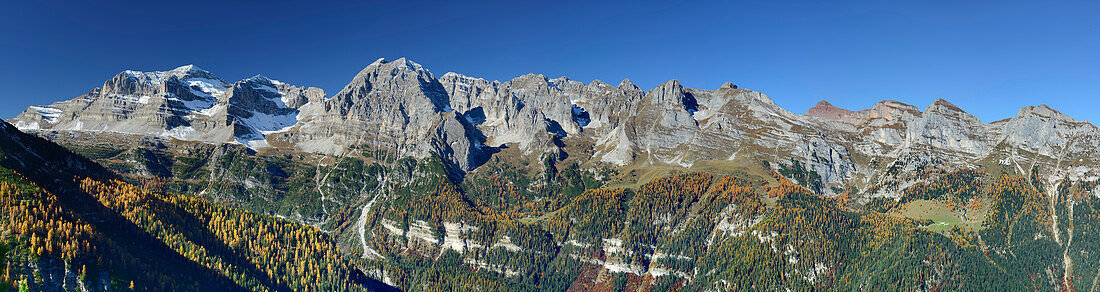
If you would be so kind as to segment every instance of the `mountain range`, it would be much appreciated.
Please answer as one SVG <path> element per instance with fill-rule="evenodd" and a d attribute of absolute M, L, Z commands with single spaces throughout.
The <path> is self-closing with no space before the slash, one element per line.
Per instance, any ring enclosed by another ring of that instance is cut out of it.
<path fill-rule="evenodd" d="M 673 79 L 645 92 L 627 79 L 615 86 L 596 80 L 586 84 L 563 77 L 553 79 L 531 73 L 503 83 L 449 73 L 437 77 L 420 65 L 404 58 L 393 61 L 379 59 L 362 70 L 340 91 L 329 98 L 322 89 L 296 86 L 259 76 L 230 83 L 192 65 L 156 72 L 125 71 L 78 98 L 30 108 L 8 121 L 26 131 L 70 131 L 129 134 L 220 144 L 239 144 L 258 151 L 271 148 L 339 156 L 358 146 L 395 150 L 400 157 L 422 158 L 436 153 L 460 172 L 472 171 L 502 147 L 516 147 L 525 154 L 566 153 L 577 147 L 585 161 L 610 165 L 663 164 L 689 167 L 700 161 L 738 161 L 738 155 L 804 162 L 821 175 L 825 184 L 866 184 L 878 167 L 867 162 L 902 157 L 962 164 L 1005 155 L 999 162 L 1010 165 L 1021 163 L 1014 156 L 1025 155 L 1072 164 L 1094 165 L 1100 154 L 1100 129 L 1088 122 L 1078 121 L 1044 105 L 1023 107 L 1015 117 L 988 123 L 939 98 L 924 110 L 896 101 L 883 101 L 859 112 L 839 109 L 823 101 L 800 116 L 780 108 L 767 95 L 728 83 L 715 90 L 685 88 Z M 771 149 L 747 154 L 746 148 Z"/>
<path fill-rule="evenodd" d="M 528 74 L 501 83 L 450 72 L 437 77 L 418 63 L 403 58 L 392 61 L 378 59 L 359 72 L 343 89 L 331 96 L 318 88 L 293 85 L 259 75 L 231 83 L 192 65 L 155 72 L 124 71 L 78 98 L 32 107 L 7 122 L 20 130 L 61 145 L 150 192 L 180 194 L 306 224 L 332 235 L 341 253 L 368 276 L 402 289 L 481 287 L 490 290 L 584 290 L 627 289 L 756 290 L 782 287 L 806 290 L 880 290 L 1096 289 L 1100 274 L 1091 243 L 1100 242 L 1092 207 L 1100 196 L 1100 128 L 1043 105 L 1022 107 L 1014 117 L 987 123 L 940 98 L 924 109 L 896 101 L 882 101 L 862 110 L 839 109 L 824 100 L 801 115 L 782 109 L 763 93 L 727 83 L 713 90 L 686 88 L 674 79 L 646 91 L 626 79 L 615 85 Z M 992 273 L 1007 280 L 998 284 L 983 279 Z"/>

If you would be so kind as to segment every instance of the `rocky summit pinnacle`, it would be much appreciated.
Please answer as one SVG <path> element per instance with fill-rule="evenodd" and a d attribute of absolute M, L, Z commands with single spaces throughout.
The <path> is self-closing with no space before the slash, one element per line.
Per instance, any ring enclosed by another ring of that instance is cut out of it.
<path fill-rule="evenodd" d="M 924 111 L 898 101 L 883 101 L 861 111 L 844 110 L 822 101 L 801 116 L 782 109 L 762 92 L 741 89 L 729 82 L 714 90 L 687 88 L 673 79 L 646 92 L 626 78 L 614 87 L 596 80 L 588 83 L 530 73 L 507 81 L 491 81 L 450 72 L 437 77 L 423 66 L 405 58 L 389 61 L 382 57 L 366 66 L 342 89 L 330 97 L 318 88 L 296 86 L 259 75 L 231 84 L 191 64 L 166 71 L 125 71 L 76 99 L 31 107 L 9 122 L 27 132 L 92 132 L 219 144 L 237 144 L 257 150 L 296 151 L 338 156 L 356 149 L 374 149 L 403 157 L 441 157 L 458 172 L 473 171 L 497 152 L 512 149 L 528 157 L 571 157 L 589 164 L 616 165 L 644 164 L 690 166 L 700 161 L 802 161 L 828 184 L 863 178 L 876 171 L 853 157 L 894 161 L 898 155 L 908 155 L 900 169 L 931 161 L 965 164 L 1015 148 L 1053 157 L 1077 157 L 1078 161 L 1099 161 L 1100 131 L 1090 123 L 1077 121 L 1043 105 L 1021 109 L 1016 117 L 987 124 L 945 100 L 938 99 Z M 748 153 L 749 148 L 768 149 Z"/>

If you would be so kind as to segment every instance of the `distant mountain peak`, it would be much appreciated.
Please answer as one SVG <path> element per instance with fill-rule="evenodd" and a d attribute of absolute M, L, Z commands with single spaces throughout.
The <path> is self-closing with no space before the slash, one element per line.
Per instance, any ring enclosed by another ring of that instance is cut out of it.
<path fill-rule="evenodd" d="M 610 87 L 610 84 L 608 84 L 598 79 L 593 79 L 589 84 L 590 86 L 609 87 Z"/>
<path fill-rule="evenodd" d="M 247 81 L 265 83 L 276 85 L 276 84 L 280 83 L 279 81 L 272 79 L 260 74 L 251 77 L 244 80 L 242 81 Z"/>
<path fill-rule="evenodd" d="M 402 57 L 392 61 L 389 61 L 385 58 L 380 58 L 370 64 L 367 68 L 374 67 L 378 67 L 389 64 L 394 66 L 390 68 L 404 67 L 402 68 L 414 71 L 425 71 L 422 65 L 410 60 L 405 57 Z"/>
<path fill-rule="evenodd" d="M 1044 104 L 1041 104 L 1037 106 L 1029 106 L 1021 108 L 1018 113 L 1017 117 L 1037 116 L 1061 121 L 1070 122 L 1077 122 L 1077 120 L 1054 109 Z"/>
<path fill-rule="evenodd" d="M 822 100 L 813 107 L 807 110 L 805 114 L 807 116 L 819 117 L 820 118 L 837 121 L 841 120 L 841 117 L 845 115 L 850 114 L 852 111 L 847 110 L 838 108 L 833 105 L 827 101 Z"/>
<path fill-rule="evenodd" d="M 126 70 L 118 75 L 149 84 L 161 84 L 173 77 L 182 80 L 192 78 L 197 78 L 208 79 L 226 83 L 210 72 L 202 69 L 194 65 L 188 65 L 180 66 L 167 71 L 148 71 Z"/>
<path fill-rule="evenodd" d="M 672 79 L 663 83 L 650 91 L 646 94 L 646 98 L 653 104 L 681 104 L 684 98 L 685 93 L 683 87 L 679 81 L 675 79 Z"/>
<path fill-rule="evenodd" d="M 675 79 L 671 79 L 659 85 L 654 89 L 663 88 L 683 89 L 683 87 L 679 80 Z"/>
<path fill-rule="evenodd" d="M 171 72 L 190 73 L 204 72 L 209 73 L 209 72 L 198 67 L 192 64 L 187 64 L 189 65 L 184 65 L 173 69 Z"/>
<path fill-rule="evenodd" d="M 904 103 L 899 101 L 893 100 L 884 100 L 875 104 L 874 106 L 881 106 L 897 108 L 913 110 L 919 112 L 919 109 L 912 105 Z"/>
<path fill-rule="evenodd" d="M 373 75 L 392 75 L 402 71 L 413 72 L 427 79 L 435 79 L 434 75 L 419 64 L 403 57 L 392 61 L 388 61 L 384 58 L 380 58 L 367 66 L 357 74 L 356 78 L 369 78 L 365 75 L 375 74 Z"/>
<path fill-rule="evenodd" d="M 626 78 L 624 78 L 619 84 L 616 88 L 623 90 L 640 90 L 640 87 L 634 84 L 630 79 Z"/>
<path fill-rule="evenodd" d="M 945 110 L 957 112 L 966 112 L 954 104 L 953 104 L 941 98 L 937 98 L 926 110 L 925 112 L 928 112 L 941 110 Z"/>
<path fill-rule="evenodd" d="M 396 63 L 402 64 L 402 65 L 406 66 L 406 68 L 417 71 L 421 71 L 424 70 L 423 66 L 418 63 L 415 62 L 404 57 L 403 57 L 393 61 Z"/>

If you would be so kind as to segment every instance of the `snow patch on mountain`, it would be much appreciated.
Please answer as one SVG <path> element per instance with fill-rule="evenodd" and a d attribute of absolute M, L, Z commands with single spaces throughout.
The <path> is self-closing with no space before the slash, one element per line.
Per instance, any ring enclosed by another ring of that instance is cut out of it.
<path fill-rule="evenodd" d="M 61 115 L 62 111 L 58 109 L 48 107 L 38 106 L 31 106 L 30 109 L 33 110 L 40 116 L 49 123 L 56 123 L 59 116 Z"/>
<path fill-rule="evenodd" d="M 191 89 L 191 90 L 195 95 L 200 96 L 218 97 L 223 94 L 230 85 L 221 80 L 208 78 L 190 78 L 183 80 Z"/>
<path fill-rule="evenodd" d="M 240 120 L 243 124 L 264 134 L 285 131 L 294 126 L 298 122 L 297 111 L 288 114 L 280 115 L 267 114 L 259 112 L 252 111 L 251 116 Z"/>
<path fill-rule="evenodd" d="M 165 130 L 160 136 L 165 137 L 171 137 L 182 140 L 187 140 L 188 138 L 196 133 L 196 131 L 193 127 L 189 126 L 181 126 L 169 130 Z"/>

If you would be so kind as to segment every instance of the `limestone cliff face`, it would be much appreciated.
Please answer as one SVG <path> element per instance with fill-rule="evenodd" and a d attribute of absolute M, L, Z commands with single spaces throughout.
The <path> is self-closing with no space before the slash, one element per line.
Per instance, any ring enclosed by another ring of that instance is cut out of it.
<path fill-rule="evenodd" d="M 626 120 L 636 108 L 636 104 L 643 93 L 638 87 L 626 80 L 617 88 L 597 80 L 587 84 L 563 78 L 550 79 L 542 75 L 528 74 L 506 82 L 490 81 L 465 76 L 455 73 L 448 73 L 440 78 L 450 98 L 451 105 L 486 135 L 487 145 L 494 146 L 516 143 L 525 153 L 553 151 L 555 147 L 551 141 L 555 135 L 563 137 L 572 135 L 597 136 L 609 133 L 613 128 Z"/>
<path fill-rule="evenodd" d="M 661 161 L 671 161 L 676 158 L 676 148 L 681 145 L 683 141 L 690 141 L 698 130 L 693 114 L 697 109 L 697 102 L 684 89 L 678 81 L 671 80 L 647 92 L 641 99 L 633 116 L 627 118 L 625 122 L 619 126 L 634 148 L 634 157 L 644 157 L 648 162 Z M 632 161 L 617 161 L 604 159 L 608 162 L 624 164 Z M 620 152 L 625 149 L 615 149 Z"/>
<path fill-rule="evenodd" d="M 447 73 L 440 80 L 450 98 L 450 106 L 460 113 L 465 120 L 484 134 L 487 140 L 484 144 L 494 147 L 510 144 L 515 144 L 526 153 L 546 151 L 550 140 L 550 123 L 545 114 L 512 93 L 512 83 L 490 82 L 483 79 L 469 77 L 454 73 Z M 549 91 L 544 87 L 544 94 L 548 99 Z"/>
<path fill-rule="evenodd" d="M 481 134 L 460 112 L 451 107 L 449 97 L 442 83 L 420 65 L 402 58 L 391 62 L 381 58 L 365 68 L 342 90 L 331 98 L 303 105 L 299 123 L 292 131 L 290 139 L 298 149 L 309 152 L 342 153 L 350 146 L 363 145 L 395 150 L 399 155 L 422 158 L 432 154 L 439 154 L 464 170 L 471 170 L 483 159 Z"/>
<path fill-rule="evenodd" d="M 991 123 L 991 130 L 1001 136 L 1005 143 L 1017 147 L 1022 150 L 1046 156 L 1067 160 L 1090 156 L 1087 154 L 1095 154 L 1100 147 L 1100 131 L 1090 123 L 1076 120 L 1044 105 L 1023 107 L 1016 117 Z"/>
<path fill-rule="evenodd" d="M 86 94 L 71 100 L 58 102 L 47 106 L 33 106 L 11 121 L 20 129 L 38 129 L 88 131 L 101 131 L 170 136 L 186 139 L 195 138 L 196 131 L 214 132 L 216 127 L 202 111 L 209 108 L 231 85 L 196 67 L 188 65 L 168 71 L 148 72 L 126 71 L 105 82 L 102 87 L 96 88 Z M 208 135 L 210 142 L 228 142 L 217 135 Z"/>

